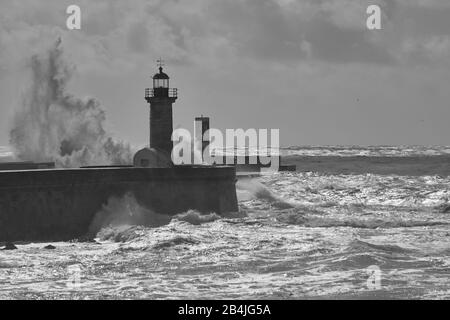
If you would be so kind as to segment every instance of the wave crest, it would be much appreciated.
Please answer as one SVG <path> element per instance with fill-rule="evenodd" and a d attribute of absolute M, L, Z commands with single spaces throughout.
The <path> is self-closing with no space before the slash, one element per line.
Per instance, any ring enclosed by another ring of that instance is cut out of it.
<path fill-rule="evenodd" d="M 76 167 L 88 165 L 110 164 L 115 165 L 131 163 L 132 153 L 130 146 L 122 142 L 114 140 L 104 127 L 106 115 L 99 101 L 93 98 L 81 99 L 66 92 L 66 87 L 74 72 L 75 67 L 66 62 L 64 58 L 61 40 L 58 40 L 53 47 L 42 55 L 34 55 L 31 60 L 31 85 L 25 95 L 20 109 L 16 111 L 10 134 L 10 143 L 15 155 L 21 160 L 41 162 L 46 161 L 54 161 L 58 167 Z"/>

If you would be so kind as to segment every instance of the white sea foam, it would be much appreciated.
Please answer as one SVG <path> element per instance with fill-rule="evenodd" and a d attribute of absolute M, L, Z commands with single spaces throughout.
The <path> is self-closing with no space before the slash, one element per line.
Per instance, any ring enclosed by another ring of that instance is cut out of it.
<path fill-rule="evenodd" d="M 113 215 L 97 234 L 99 243 L 55 243 L 56 250 L 43 250 L 44 244 L 18 245 L 19 249 L 13 252 L 1 251 L 0 256 L 0 297 L 43 298 L 63 297 L 106 298 L 148 298 L 152 299 L 199 298 L 336 298 L 448 298 L 449 236 L 448 213 L 443 209 L 448 203 L 449 177 L 426 176 L 418 177 L 402 177 L 367 175 L 323 175 L 308 173 L 280 173 L 238 182 L 240 210 L 246 214 L 224 217 L 214 214 L 202 215 L 194 211 L 184 213 L 163 224 L 146 223 L 141 214 L 154 217 L 154 213 L 140 207 L 130 195 L 112 200 L 103 209 Z M 90 290 L 75 292 L 60 284 L 67 280 L 67 266 L 78 262 L 83 269 L 82 280 Z M 377 265 L 382 271 L 381 290 L 374 291 L 368 290 L 366 267 Z M 278 206 L 279 201 L 294 205 Z"/>
<path fill-rule="evenodd" d="M 411 156 L 425 156 L 448 155 L 450 154 L 450 146 L 289 146 L 291 147 L 282 148 L 281 153 L 283 155 L 312 156 L 338 156 L 342 157 L 355 156 L 375 156 L 388 157 Z"/>
<path fill-rule="evenodd" d="M 0 162 L 3 162 L 10 161 L 14 160 L 14 155 L 12 151 L 9 147 L 1 146 L 0 147 Z"/>

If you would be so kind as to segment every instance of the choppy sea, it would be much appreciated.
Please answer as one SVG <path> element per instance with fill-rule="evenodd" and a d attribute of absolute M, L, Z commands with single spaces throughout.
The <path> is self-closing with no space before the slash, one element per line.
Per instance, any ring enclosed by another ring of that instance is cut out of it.
<path fill-rule="evenodd" d="M 240 212 L 224 216 L 214 214 L 202 215 L 192 210 L 161 222 L 160 216 L 153 225 L 119 224 L 105 227 L 98 233 L 95 241 L 17 244 L 18 250 L 0 252 L 0 299 L 59 299 L 63 298 L 84 299 L 136 298 L 159 299 L 223 299 L 359 299 L 450 299 L 450 177 L 443 175 L 424 175 L 324 174 L 312 172 L 283 172 L 252 178 L 238 179 L 237 186 Z M 290 156 L 342 156 L 357 155 L 389 157 L 420 155 L 426 157 L 450 153 L 450 147 L 331 147 L 289 147 L 281 152 Z M 136 207 L 132 197 L 118 200 L 113 209 L 123 215 L 134 216 Z M 0 147 L 0 152 L 5 158 L 9 151 Z M 53 249 L 44 249 L 51 244 Z"/>

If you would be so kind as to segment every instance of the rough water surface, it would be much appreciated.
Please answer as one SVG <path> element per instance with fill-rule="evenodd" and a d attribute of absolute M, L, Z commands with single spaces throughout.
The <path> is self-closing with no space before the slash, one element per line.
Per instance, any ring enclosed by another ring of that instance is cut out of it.
<path fill-rule="evenodd" d="M 441 175 L 415 175 L 335 174 L 331 175 L 309 172 L 274 173 L 256 178 L 240 179 L 237 184 L 240 212 L 223 217 L 213 213 L 204 216 L 192 210 L 163 222 L 157 215 L 148 225 L 118 224 L 104 227 L 96 236 L 95 242 L 58 242 L 45 249 L 49 243 L 16 244 L 17 250 L 0 250 L 0 299 L 59 299 L 63 298 L 86 299 L 135 298 L 160 299 L 199 299 L 203 298 L 232 299 L 310 299 L 314 298 L 327 299 L 446 299 L 450 298 L 450 177 Z M 124 201 L 118 214 L 132 217 L 135 206 Z M 373 268 L 379 270 L 379 282 L 373 281 Z"/>

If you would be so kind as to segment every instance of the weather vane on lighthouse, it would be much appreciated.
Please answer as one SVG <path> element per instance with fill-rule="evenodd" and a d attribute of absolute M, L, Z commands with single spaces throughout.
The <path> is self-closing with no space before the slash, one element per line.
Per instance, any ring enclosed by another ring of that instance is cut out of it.
<path fill-rule="evenodd" d="M 163 61 L 160 57 L 157 61 L 157 64 L 160 70 L 161 70 L 164 65 L 165 67 L 164 61 L 164 59 Z"/>

